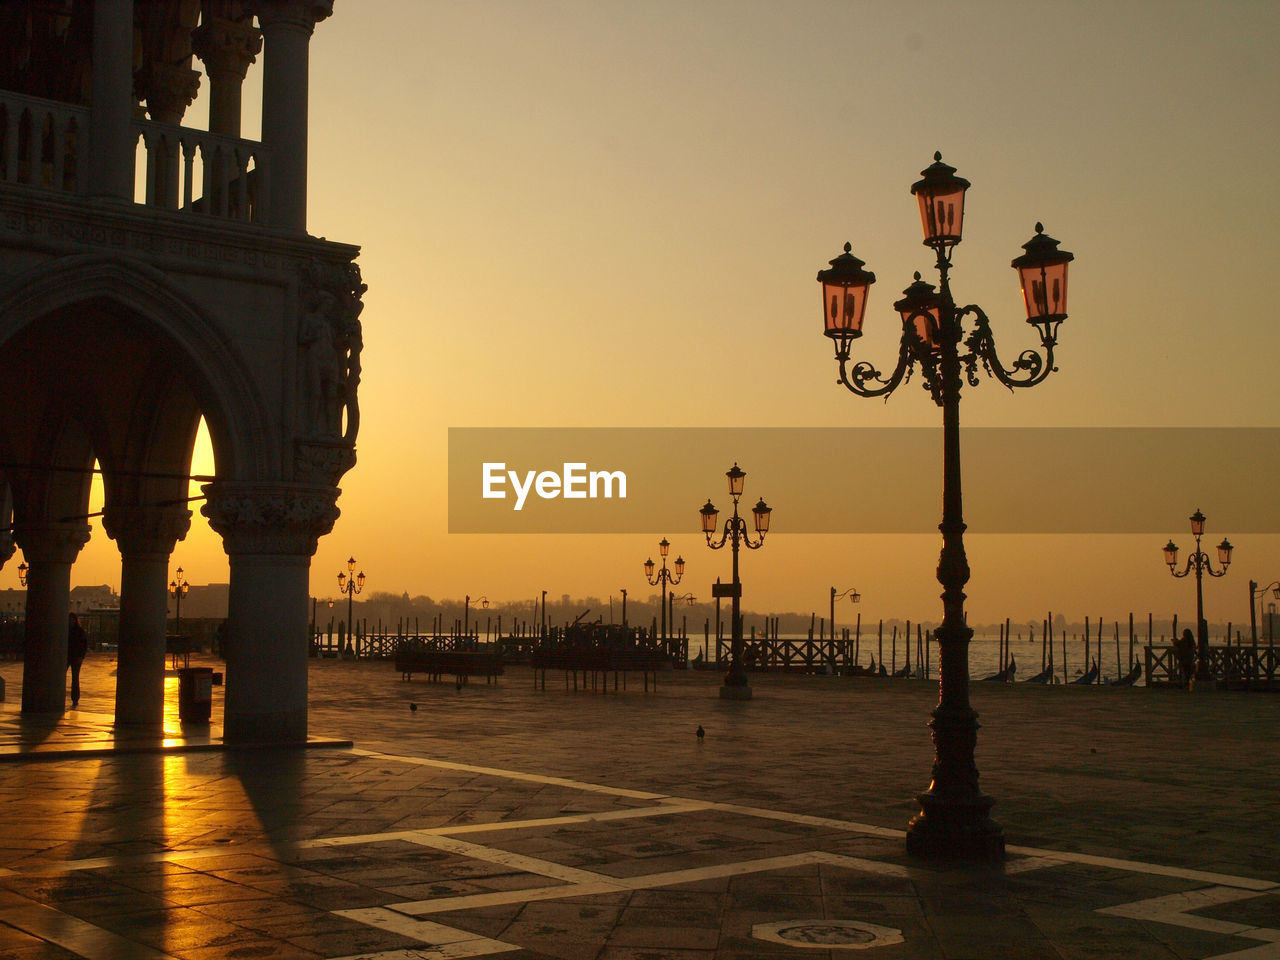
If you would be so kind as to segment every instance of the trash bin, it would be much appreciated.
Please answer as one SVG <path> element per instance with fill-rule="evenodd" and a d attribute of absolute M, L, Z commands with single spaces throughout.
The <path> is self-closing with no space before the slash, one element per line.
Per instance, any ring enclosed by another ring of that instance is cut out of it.
<path fill-rule="evenodd" d="M 206 667 L 187 667 L 179 670 L 179 720 L 185 723 L 209 723 L 211 715 L 213 669 Z"/>

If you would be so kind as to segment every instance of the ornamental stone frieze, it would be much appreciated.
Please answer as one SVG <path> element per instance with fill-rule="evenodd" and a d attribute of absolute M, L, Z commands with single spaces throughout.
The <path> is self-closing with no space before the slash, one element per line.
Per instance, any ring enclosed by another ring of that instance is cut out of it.
<path fill-rule="evenodd" d="M 206 501 L 201 510 L 213 529 L 222 537 L 227 553 L 232 556 L 247 554 L 310 556 L 316 551 L 318 538 L 330 532 L 340 512 L 336 504 L 338 489 L 331 487 L 228 481 L 218 481 L 204 486 Z"/>
<path fill-rule="evenodd" d="M 14 523 L 13 537 L 22 549 L 27 562 L 32 564 L 47 563 L 73 563 L 83 546 L 90 538 L 91 529 L 87 524 L 78 522 L 36 522 Z"/>
<path fill-rule="evenodd" d="M 184 539 L 190 527 L 192 512 L 184 507 L 166 507 L 124 505 L 105 507 L 102 517 L 103 527 L 108 536 L 117 542 L 123 555 L 145 555 L 168 556 L 178 540 Z"/>
<path fill-rule="evenodd" d="M 359 317 L 363 307 L 361 298 L 366 288 L 357 264 L 326 262 L 314 258 L 300 269 L 298 340 L 299 348 L 301 431 L 308 438 L 339 439 L 354 445 L 359 427 L 358 387 L 361 369 L 362 329 Z"/>

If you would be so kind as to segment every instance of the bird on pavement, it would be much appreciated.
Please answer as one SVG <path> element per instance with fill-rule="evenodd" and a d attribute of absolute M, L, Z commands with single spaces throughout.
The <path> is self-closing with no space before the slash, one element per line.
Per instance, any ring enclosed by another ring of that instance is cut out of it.
<path fill-rule="evenodd" d="M 696 732 L 696 736 L 699 741 L 703 740 L 705 736 L 705 731 L 701 725 L 698 725 Z"/>
<path fill-rule="evenodd" d="M 415 712 L 417 709 L 417 704 L 413 702 L 409 703 L 409 708 L 411 712 Z"/>

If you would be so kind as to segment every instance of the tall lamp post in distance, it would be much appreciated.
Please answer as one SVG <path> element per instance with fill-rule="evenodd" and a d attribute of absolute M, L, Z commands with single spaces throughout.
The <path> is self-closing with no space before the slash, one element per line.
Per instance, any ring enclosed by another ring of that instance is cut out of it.
<path fill-rule="evenodd" d="M 852 588 L 839 593 L 834 585 L 830 589 L 830 620 L 831 636 L 833 643 L 836 641 L 836 632 L 835 605 L 838 600 L 842 600 L 848 597 L 852 603 L 856 604 L 860 602 L 862 596 L 856 589 Z"/>
<path fill-rule="evenodd" d="M 188 594 L 190 584 L 184 577 L 184 570 L 180 565 L 175 572 L 175 578 L 169 583 L 169 594 L 175 598 L 176 609 L 175 618 L 175 633 L 181 634 L 181 604 L 183 597 Z"/>
<path fill-rule="evenodd" d="M 680 584 L 685 568 L 685 561 L 679 555 L 674 562 L 674 572 L 666 566 L 670 545 L 665 537 L 658 542 L 662 567 L 657 572 L 657 579 L 654 578 L 655 564 L 650 557 L 643 564 L 647 581 L 650 585 L 659 587 L 661 614 L 661 629 L 660 636 L 664 646 L 667 641 L 667 603 L 668 585 Z"/>
<path fill-rule="evenodd" d="M 922 281 L 919 272 L 894 307 L 901 317 L 902 330 L 896 368 L 886 377 L 868 360 L 850 364 L 850 344 L 861 335 L 868 291 L 875 278 L 852 253 L 850 244 L 817 277 L 823 292 L 824 334 L 833 341 L 841 385 L 860 397 L 888 396 L 918 367 L 923 385 L 943 413 L 943 476 L 942 547 L 936 576 L 943 589 L 944 620 L 938 631 L 940 696 L 930 724 L 935 750 L 930 787 L 917 798 L 922 809 L 908 824 L 906 849 L 914 855 L 948 859 L 1004 859 L 1004 838 L 1000 827 L 989 815 L 994 800 L 980 792 L 974 754 L 978 722 L 969 700 L 968 646 L 973 632 L 965 623 L 964 588 L 971 575 L 964 549 L 959 420 L 962 379 L 976 388 L 980 369 L 1010 389 L 1037 386 L 1055 369 L 1053 355 L 1059 326 L 1067 315 L 1067 267 L 1074 258 L 1036 224 L 1036 233 L 1010 265 L 1019 272 L 1028 323 L 1036 329 L 1045 355 L 1025 349 L 1008 369 L 999 362 L 988 318 L 978 305 L 957 306 L 948 283 L 952 254 L 962 237 L 965 192 L 970 185 L 935 153 L 934 162 L 910 188 L 918 201 L 925 245 L 935 253 L 939 287 Z M 966 334 L 964 318 L 972 317 L 971 328 Z"/>
<path fill-rule="evenodd" d="M 725 523 L 723 532 L 718 542 L 713 542 L 713 537 L 718 525 L 718 510 L 709 500 L 700 510 L 701 524 L 708 546 L 715 550 L 730 545 L 732 554 L 732 580 L 730 584 L 713 584 L 713 596 L 720 597 L 731 596 L 731 663 L 720 690 L 720 698 L 744 700 L 750 699 L 752 695 L 745 669 L 742 625 L 740 613 L 741 583 L 739 576 L 739 549 L 741 544 L 752 550 L 761 548 L 769 528 L 771 511 L 762 497 L 752 510 L 758 541 L 752 541 L 744 519 L 739 516 L 738 505 L 744 488 L 745 474 L 735 462 L 731 470 L 726 472 L 733 505 L 733 514 Z"/>
<path fill-rule="evenodd" d="M 354 574 L 356 563 L 355 557 L 350 557 L 347 563 L 347 572 L 340 572 L 337 576 L 339 592 L 347 594 L 348 604 L 347 633 L 347 643 L 358 656 L 358 650 L 354 647 L 353 597 L 361 592 L 365 583 L 366 575 L 362 570 L 358 575 Z"/>
<path fill-rule="evenodd" d="M 1272 592 L 1275 599 L 1280 600 L 1280 581 L 1274 581 L 1265 587 L 1259 588 L 1256 581 L 1249 580 L 1252 644 L 1256 647 L 1258 642 L 1257 619 L 1257 613 L 1261 608 L 1261 602 L 1255 605 L 1255 601 L 1260 601 L 1268 591 Z M 1274 643 L 1274 636 L 1273 625 L 1269 616 L 1268 623 L 1268 636 L 1269 642 Z"/>
<path fill-rule="evenodd" d="M 1169 566 L 1171 574 L 1176 578 L 1184 578 L 1194 572 L 1196 585 L 1197 609 L 1197 660 L 1195 677 L 1197 681 L 1208 681 L 1210 677 L 1208 646 L 1208 626 L 1204 616 L 1202 579 L 1205 572 L 1216 579 L 1224 576 L 1231 561 L 1232 546 L 1226 538 L 1217 546 L 1218 558 L 1222 568 L 1219 572 L 1212 569 L 1209 556 L 1201 549 L 1201 539 L 1204 533 L 1206 518 L 1198 508 L 1190 518 L 1191 530 L 1196 542 L 1196 548 L 1187 559 L 1185 569 L 1180 573 L 1176 570 L 1178 549 L 1171 539 L 1163 549 L 1165 563 Z"/>
<path fill-rule="evenodd" d="M 464 613 L 463 636 L 469 636 L 469 608 L 471 600 L 470 595 L 465 595 L 464 608 Z M 488 609 L 489 603 L 487 596 L 478 598 L 478 602 L 482 604 L 482 609 Z"/>
<path fill-rule="evenodd" d="M 23 561 L 18 565 L 17 570 L 20 586 L 24 588 L 27 586 L 27 577 L 30 567 Z"/>

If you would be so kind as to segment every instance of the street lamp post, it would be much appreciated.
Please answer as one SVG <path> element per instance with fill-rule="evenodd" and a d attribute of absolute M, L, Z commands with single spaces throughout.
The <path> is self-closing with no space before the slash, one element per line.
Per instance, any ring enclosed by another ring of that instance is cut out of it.
<path fill-rule="evenodd" d="M 169 588 L 170 595 L 175 598 L 176 609 L 175 616 L 175 634 L 181 634 L 181 604 L 183 597 L 189 593 L 189 583 L 184 577 L 184 570 L 180 565 L 175 572 L 175 579 L 170 581 Z"/>
<path fill-rule="evenodd" d="M 354 574 L 356 560 L 351 556 L 347 562 L 347 572 L 340 572 L 337 576 L 339 592 L 347 594 L 348 604 L 347 633 L 347 643 L 358 657 L 359 650 L 354 647 L 353 602 L 353 597 L 361 592 L 365 583 L 366 576 L 362 570 L 359 574 Z"/>
<path fill-rule="evenodd" d="M 1253 647 L 1258 646 L 1257 612 L 1261 609 L 1261 602 L 1255 605 L 1255 601 L 1259 601 L 1270 591 L 1275 599 L 1280 600 L 1280 581 L 1275 581 L 1260 589 L 1256 581 L 1249 580 L 1251 629 Z M 1275 642 L 1269 619 L 1268 628 L 1269 642 Z"/>
<path fill-rule="evenodd" d="M 657 579 L 654 578 L 655 564 L 650 557 L 643 563 L 647 582 L 651 585 L 659 587 L 661 614 L 661 640 L 665 647 L 667 640 L 667 601 L 668 585 L 679 584 L 683 576 L 685 565 L 683 558 L 678 556 L 674 562 L 674 572 L 666 566 L 670 545 L 665 536 L 659 543 L 661 566 L 657 571 Z"/>
<path fill-rule="evenodd" d="M 1066 317 L 1068 264 L 1074 259 L 1036 224 L 1036 233 L 1023 247 L 1025 253 L 1011 262 L 1020 275 L 1028 322 L 1036 329 L 1045 355 L 1025 349 L 1008 369 L 999 362 L 988 318 L 978 305 L 957 306 L 948 283 L 951 257 L 962 236 L 965 191 L 970 185 L 937 155 L 910 190 L 918 199 L 925 244 L 935 252 L 939 287 L 922 281 L 919 272 L 894 307 L 901 317 L 902 331 L 896 367 L 886 378 L 867 360 L 850 365 L 850 346 L 861 334 L 868 290 L 876 278 L 852 252 L 850 245 L 817 276 L 823 290 L 825 334 L 833 340 L 842 384 L 858 397 L 878 397 L 890 395 L 917 366 L 924 386 L 943 412 L 943 478 L 942 547 L 937 572 L 945 614 L 938 632 L 940 697 L 931 719 L 935 756 L 930 787 L 918 797 L 921 809 L 907 827 L 907 851 L 920 856 L 957 859 L 1003 859 L 1003 832 L 989 814 L 994 801 L 979 790 L 974 751 L 978 722 L 969 700 L 968 645 L 973 631 L 965 625 L 964 587 L 971 575 L 964 549 L 959 422 L 962 378 L 976 388 L 980 369 L 1010 389 L 1036 386 L 1055 370 L 1053 354 L 1059 326 Z M 972 317 L 971 329 L 966 335 L 964 317 Z"/>
<path fill-rule="evenodd" d="M 465 595 L 464 610 L 463 637 L 469 636 L 469 608 L 471 600 L 470 595 Z M 477 599 L 482 605 L 482 609 L 488 609 L 489 603 L 487 597 L 481 597 Z"/>
<path fill-rule="evenodd" d="M 709 500 L 700 510 L 702 528 L 708 545 L 714 550 L 730 545 L 732 556 L 732 582 L 728 585 L 716 583 L 712 592 L 718 597 L 728 594 L 731 598 L 731 663 L 720 691 L 721 698 L 745 700 L 751 698 L 751 691 L 745 669 L 742 625 L 740 613 L 741 582 L 739 576 L 739 549 L 741 544 L 752 550 L 761 548 L 769 528 L 771 511 L 762 497 L 752 510 L 758 541 L 752 541 L 744 519 L 739 516 L 738 507 L 746 475 L 735 462 L 731 470 L 726 472 L 733 505 L 733 516 L 726 520 L 723 532 L 718 542 L 712 540 L 718 525 L 718 510 Z"/>
<path fill-rule="evenodd" d="M 628 627 L 627 610 L 627 598 L 628 592 L 626 588 L 620 588 L 622 600 L 622 625 L 624 629 Z"/>
<path fill-rule="evenodd" d="M 830 589 L 830 622 L 831 638 L 834 645 L 837 639 L 836 632 L 835 605 L 838 600 L 843 600 L 848 596 L 853 604 L 859 603 L 862 597 L 853 587 L 842 592 L 838 592 L 836 587 L 832 586 Z"/>
<path fill-rule="evenodd" d="M 1189 518 L 1197 546 L 1188 558 L 1184 569 L 1180 574 L 1176 569 L 1178 548 L 1171 539 L 1163 549 L 1165 563 L 1169 566 L 1171 574 L 1176 578 L 1183 578 L 1194 572 L 1196 585 L 1197 609 L 1197 660 L 1195 677 L 1197 681 L 1208 681 L 1210 677 L 1208 645 L 1208 625 L 1204 617 L 1202 579 L 1205 572 L 1216 579 L 1224 576 L 1231 561 L 1232 546 L 1226 538 L 1217 546 L 1218 558 L 1222 568 L 1219 572 L 1212 569 L 1209 556 L 1200 548 L 1205 526 L 1205 517 L 1199 509 Z"/>
<path fill-rule="evenodd" d="M 29 567 L 23 560 L 17 568 L 20 586 L 24 588 L 27 586 L 27 582 Z"/>

